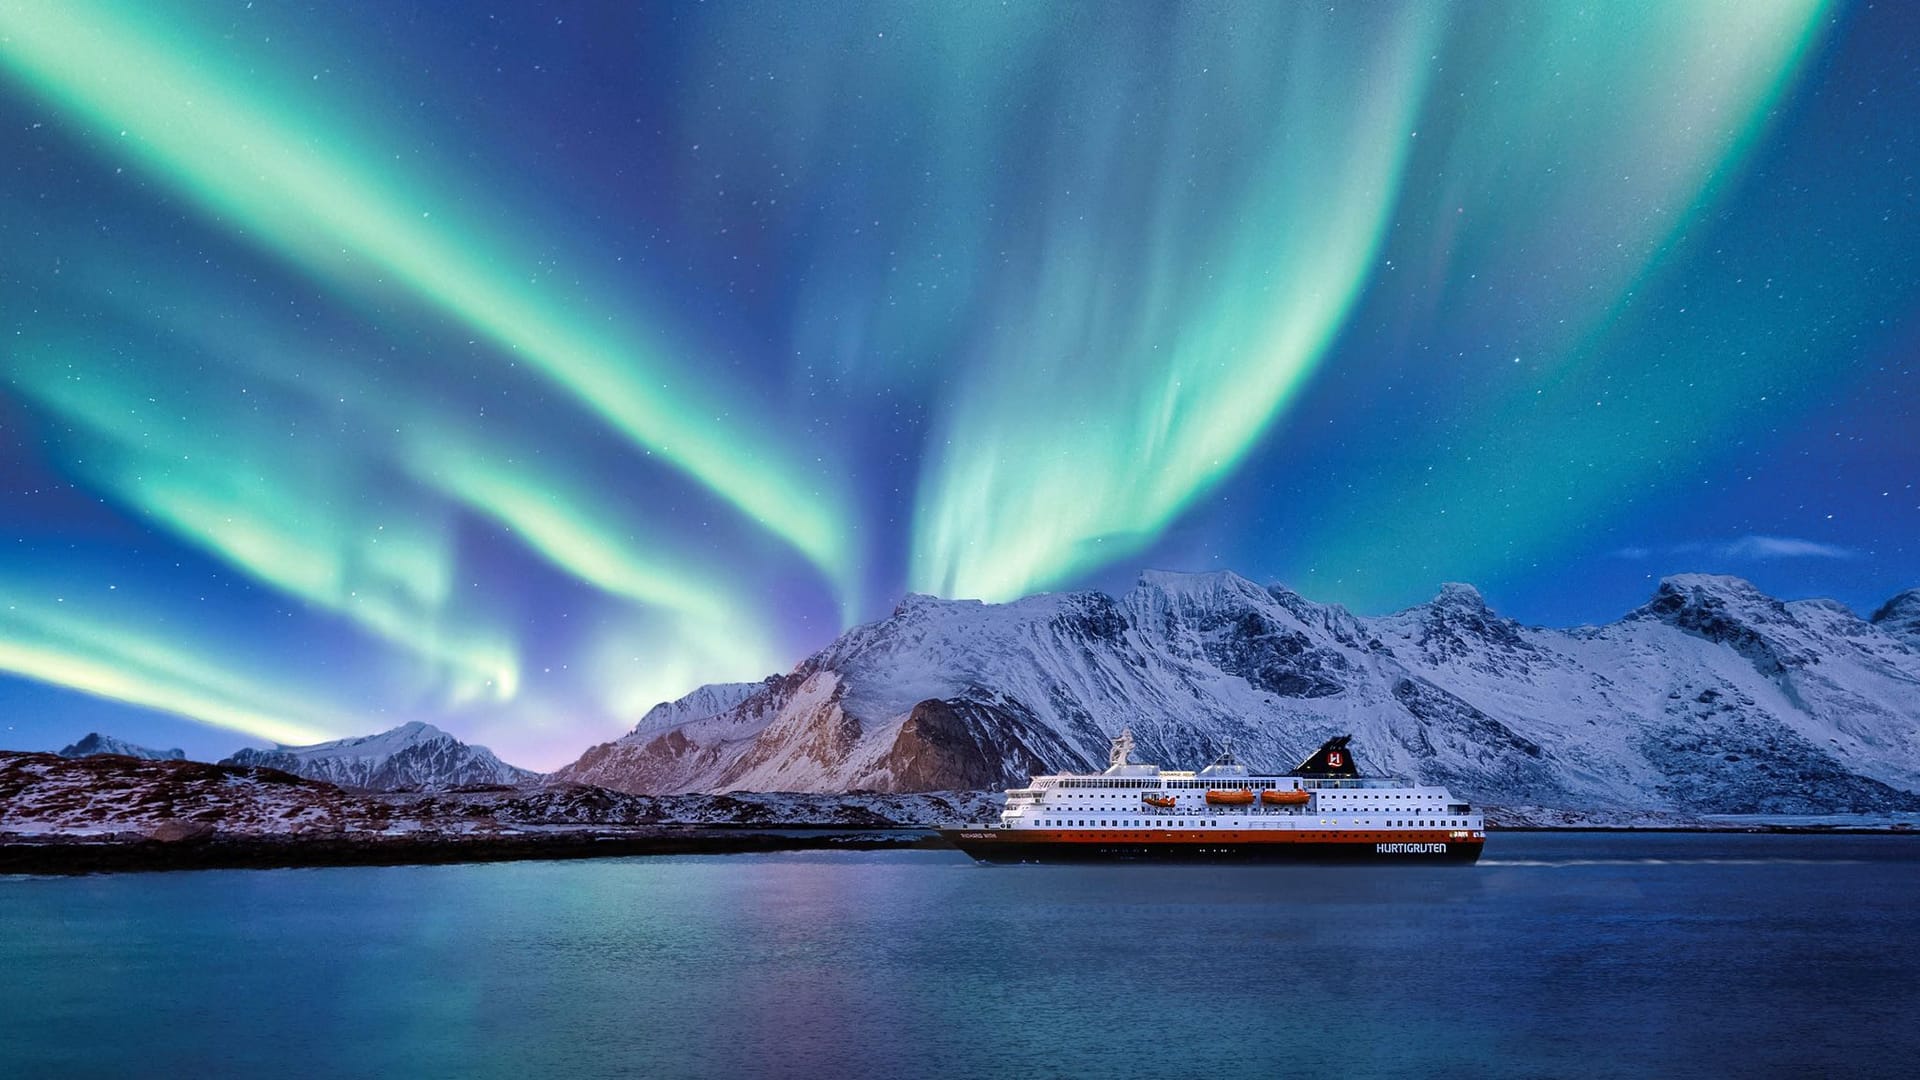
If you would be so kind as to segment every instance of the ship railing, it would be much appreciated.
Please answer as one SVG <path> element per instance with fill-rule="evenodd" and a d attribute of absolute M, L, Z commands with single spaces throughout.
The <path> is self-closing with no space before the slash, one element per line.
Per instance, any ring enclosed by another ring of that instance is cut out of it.
<path fill-rule="evenodd" d="M 1175 817 L 1198 816 L 1296 816 L 1308 812 L 1301 806 L 1272 807 L 1255 804 L 1238 807 L 1209 807 L 1155 808 L 1139 812 L 1152 816 L 1171 816 Z"/>
<path fill-rule="evenodd" d="M 1402 788 L 1410 786 L 1400 779 L 1385 777 L 1366 777 L 1346 779 L 1302 779 L 1300 786 L 1309 789 L 1395 788 Z"/>

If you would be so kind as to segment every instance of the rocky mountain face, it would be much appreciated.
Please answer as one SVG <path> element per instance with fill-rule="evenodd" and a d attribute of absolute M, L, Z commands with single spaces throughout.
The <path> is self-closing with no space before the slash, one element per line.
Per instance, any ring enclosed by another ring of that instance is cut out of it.
<path fill-rule="evenodd" d="M 80 758 L 98 755 L 116 755 L 148 760 L 185 760 L 185 752 L 180 749 L 158 750 L 134 744 L 95 732 L 60 750 L 57 755 L 64 758 Z"/>
<path fill-rule="evenodd" d="M 1920 648 L 1920 589 L 1913 589 L 1902 593 L 1886 602 L 1872 616 L 1872 623 L 1884 632 L 1901 640 L 1912 647 Z"/>
<path fill-rule="evenodd" d="M 477 785 L 521 785 L 540 779 L 539 774 L 504 763 L 485 747 L 469 745 L 426 723 L 412 722 L 379 734 L 300 747 L 281 746 L 270 750 L 244 749 L 223 760 L 221 764 L 275 769 L 301 777 L 326 781 L 341 787 L 372 791 L 438 790 Z"/>
<path fill-rule="evenodd" d="M 1894 598 L 1869 622 L 1830 600 L 1779 602 L 1738 578 L 1686 574 L 1664 580 L 1648 604 L 1607 626 L 1554 629 L 1523 626 L 1492 611 L 1473 587 L 1449 584 L 1433 601 L 1385 617 L 1363 617 L 1231 574 L 1148 573 L 1121 599 L 1091 591 L 1046 595 L 998 605 L 910 596 L 886 619 L 853 629 L 790 672 L 759 683 L 711 687 L 651 711 L 628 737 L 593 748 L 555 777 L 633 792 L 911 790 L 1010 786 L 1036 772 L 1103 767 L 1109 737 L 1130 726 L 1141 759 L 1180 769 L 1203 764 L 1230 740 L 1243 762 L 1284 771 L 1329 735 L 1351 733 L 1367 771 L 1444 783 L 1475 802 L 1550 807 L 1649 809 L 1710 813 L 1890 812 L 1920 808 L 1920 591 Z"/>

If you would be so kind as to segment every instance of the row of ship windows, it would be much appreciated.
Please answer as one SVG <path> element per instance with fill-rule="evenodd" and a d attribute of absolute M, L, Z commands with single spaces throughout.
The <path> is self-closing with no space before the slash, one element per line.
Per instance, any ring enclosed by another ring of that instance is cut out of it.
<path fill-rule="evenodd" d="M 1105 778 L 1096 780 L 1059 780 L 1050 785 L 1042 784 L 1042 788 L 1048 786 L 1066 788 L 1138 789 L 1157 788 L 1163 783 L 1158 780 L 1114 780 Z"/>
<path fill-rule="evenodd" d="M 1431 813 L 1441 807 L 1327 807 L 1327 809 L 1337 809 L 1342 813 L 1379 813 L 1384 810 L 1390 813 L 1406 813 L 1410 811 L 1417 813 L 1424 811 Z M 1112 803 L 1098 807 L 1060 807 L 1060 809 L 1071 809 L 1085 813 L 1092 813 L 1092 811 L 1123 811 L 1134 807 L 1118 807 Z M 1031 805 L 1031 803 L 1018 803 L 1018 805 Z"/>
<path fill-rule="evenodd" d="M 1211 828 L 1220 822 L 1199 818 L 1177 821 L 1168 818 L 1163 821 L 1098 821 L 1036 821 L 1042 829 L 1057 826 L 1068 828 L 1077 824 L 1094 824 L 1108 828 L 1169 828 L 1169 822 L 1188 828 Z"/>
<path fill-rule="evenodd" d="M 1053 821 L 1049 819 L 1042 819 L 1034 824 L 1040 828 L 1069 828 L 1086 824 L 1105 828 L 1166 828 L 1173 819 L 1163 819 L 1143 821 L 1109 821 L 1103 818 L 1092 821 Z M 1442 822 L 1435 819 L 1415 819 L 1415 821 L 1381 821 L 1388 828 L 1467 828 L 1467 822 L 1449 818 Z M 1203 818 L 1192 821 L 1178 821 L 1172 823 L 1191 828 L 1212 828 L 1220 823 Z M 1320 824 L 1334 824 L 1331 819 L 1322 818 Z M 1370 821 L 1357 821 L 1353 824 L 1374 824 Z"/>
<path fill-rule="evenodd" d="M 1025 789 L 1013 790 L 1010 794 L 1023 796 L 1056 789 L 1133 790 L 1189 789 L 1291 786 L 1304 786 L 1324 791 L 1340 788 L 1349 789 L 1364 788 L 1379 781 L 1353 780 L 1308 780 L 1298 785 L 1267 779 L 1241 778 L 1213 779 L 1125 779 L 1100 777 L 1096 778 L 1042 780 Z M 1417 794 L 1395 795 L 1369 791 L 1364 795 L 1355 795 L 1351 797 L 1395 799 L 1422 797 Z"/>
<path fill-rule="evenodd" d="M 1141 779 L 1135 780 L 1104 778 L 1091 779 L 1070 779 L 1039 783 L 1027 789 L 1019 789 L 1009 793 L 1017 796 L 1046 790 L 1083 788 L 1104 791 L 1127 790 L 1201 789 L 1221 789 L 1289 787 L 1298 785 L 1270 779 L 1233 778 L 1209 780 L 1157 779 Z"/>
<path fill-rule="evenodd" d="M 1167 784 L 1166 789 L 1200 789 L 1231 790 L 1272 788 L 1276 785 L 1265 783 L 1194 783 L 1177 782 Z M 1420 796 L 1401 796 L 1381 794 L 1371 794 L 1363 796 L 1330 794 L 1320 791 L 1319 798 L 1324 799 L 1387 801 L 1418 800 Z M 1108 797 L 1103 793 L 1068 793 L 1060 797 L 1068 799 L 1093 799 Z M 1013 799 L 1039 798 L 1043 793 L 1024 791 L 1011 791 L 1008 796 Z"/>
<path fill-rule="evenodd" d="M 1139 784 L 1139 788 L 1153 792 L 1201 792 L 1206 789 L 1215 792 L 1241 792 L 1245 790 L 1255 790 L 1259 792 L 1268 788 L 1290 788 L 1291 784 L 1276 784 L 1270 780 L 1234 780 L 1230 782 L 1201 782 L 1197 780 L 1170 780 L 1164 784 Z M 1107 799 L 1114 798 L 1110 792 L 1120 784 L 1100 784 L 1107 792 L 1093 792 L 1084 796 L 1070 792 L 1061 798 L 1076 799 Z M 1008 792 L 1009 799 L 1039 798 L 1043 792 Z"/>

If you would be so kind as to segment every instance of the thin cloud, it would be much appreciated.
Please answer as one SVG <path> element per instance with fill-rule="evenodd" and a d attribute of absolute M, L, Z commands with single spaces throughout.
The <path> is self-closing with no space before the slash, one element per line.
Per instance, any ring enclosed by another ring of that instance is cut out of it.
<path fill-rule="evenodd" d="M 1659 547 L 1641 546 L 1622 547 L 1609 553 L 1612 558 L 1640 561 L 1659 555 L 1668 556 L 1702 555 L 1755 561 L 1796 558 L 1854 559 L 1861 554 L 1855 549 L 1798 538 L 1768 536 L 1753 534 L 1731 540 L 1718 542 L 1691 542 Z"/>
<path fill-rule="evenodd" d="M 1716 552 L 1729 557 L 1753 559 L 1807 558 L 1850 559 L 1858 557 L 1858 552 L 1850 548 L 1795 538 L 1749 535 L 1719 546 Z"/>

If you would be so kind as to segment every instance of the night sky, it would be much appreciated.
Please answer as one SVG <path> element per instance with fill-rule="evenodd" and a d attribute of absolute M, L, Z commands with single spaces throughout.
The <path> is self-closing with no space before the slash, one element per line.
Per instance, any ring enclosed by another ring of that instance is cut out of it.
<path fill-rule="evenodd" d="M 997 600 L 1066 587 L 1128 588 L 1141 567 L 1232 570 L 1372 614 L 1419 602 L 1459 579 L 1520 620 L 1559 625 L 1615 619 L 1674 571 L 1734 572 L 1783 597 L 1834 596 L 1863 613 L 1920 578 L 1920 15 L 1907 6 L 1696 0 L 1670 4 L 679 4 L 95 3 L 0 1 L 0 747 L 52 749 L 93 729 L 206 757 L 265 742 L 310 742 L 426 719 L 529 767 L 552 768 L 700 682 L 763 678 L 914 591 Z"/>

